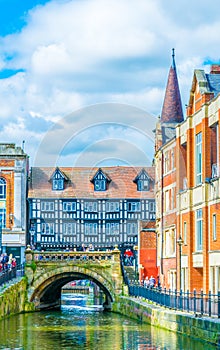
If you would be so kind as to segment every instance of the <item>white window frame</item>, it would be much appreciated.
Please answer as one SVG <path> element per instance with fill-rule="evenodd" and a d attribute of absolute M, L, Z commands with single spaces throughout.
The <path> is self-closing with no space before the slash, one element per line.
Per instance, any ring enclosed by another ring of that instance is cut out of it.
<path fill-rule="evenodd" d="M 84 211 L 87 212 L 97 212 L 97 207 L 98 209 L 97 202 L 93 201 L 88 201 L 90 202 L 84 202 Z"/>
<path fill-rule="evenodd" d="M 212 235 L 213 241 L 216 241 L 217 239 L 217 216 L 215 212 L 212 216 Z"/>
<path fill-rule="evenodd" d="M 89 222 L 90 223 L 85 223 L 85 235 L 97 235 L 98 233 L 98 225 L 97 223 L 93 223 Z"/>
<path fill-rule="evenodd" d="M 195 155 L 196 159 L 195 163 L 196 167 L 196 185 L 200 185 L 202 182 L 202 160 L 203 162 L 202 155 L 202 132 L 198 132 L 200 133 L 196 134 L 196 150 Z"/>
<path fill-rule="evenodd" d="M 113 235 L 119 234 L 119 223 L 111 222 L 110 223 L 106 223 L 106 234 L 115 234 Z"/>
<path fill-rule="evenodd" d="M 41 211 L 54 211 L 54 202 L 48 201 L 42 201 L 41 204 Z"/>
<path fill-rule="evenodd" d="M 65 212 L 76 211 L 76 202 L 63 202 L 63 211 Z"/>
<path fill-rule="evenodd" d="M 196 245 L 196 251 L 201 252 L 203 248 L 203 214 L 202 209 L 197 209 L 196 212 L 196 231 L 195 229 L 196 235 L 196 241 L 195 239 Z"/>
<path fill-rule="evenodd" d="M 118 212 L 119 210 L 119 202 L 113 201 L 107 201 L 106 204 L 106 212 Z"/>
<path fill-rule="evenodd" d="M 139 202 L 128 202 L 128 212 L 137 212 L 141 211 L 141 203 Z"/>
<path fill-rule="evenodd" d="M 63 223 L 63 234 L 66 235 L 71 235 L 76 234 L 76 222 L 66 222 L 68 223 Z"/>
<path fill-rule="evenodd" d="M 47 235 L 53 235 L 54 233 L 54 223 L 47 223 L 45 222 L 41 224 L 42 232 L 41 230 L 42 234 Z"/>

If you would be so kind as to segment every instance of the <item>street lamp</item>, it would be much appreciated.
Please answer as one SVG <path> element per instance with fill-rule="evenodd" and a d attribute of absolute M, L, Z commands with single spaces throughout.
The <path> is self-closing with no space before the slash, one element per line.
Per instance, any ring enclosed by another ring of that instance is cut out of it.
<path fill-rule="evenodd" d="M 181 236 L 179 236 L 178 240 L 177 238 L 177 243 L 179 246 L 179 284 L 180 292 L 182 287 L 181 284 L 181 256 L 182 250 L 183 240 Z"/>

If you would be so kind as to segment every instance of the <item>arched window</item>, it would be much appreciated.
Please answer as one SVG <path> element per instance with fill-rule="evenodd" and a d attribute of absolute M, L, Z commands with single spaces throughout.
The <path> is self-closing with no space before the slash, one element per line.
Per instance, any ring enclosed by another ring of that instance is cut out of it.
<path fill-rule="evenodd" d="M 0 223 L 1 227 L 6 227 L 6 180 L 4 178 L 0 178 Z"/>

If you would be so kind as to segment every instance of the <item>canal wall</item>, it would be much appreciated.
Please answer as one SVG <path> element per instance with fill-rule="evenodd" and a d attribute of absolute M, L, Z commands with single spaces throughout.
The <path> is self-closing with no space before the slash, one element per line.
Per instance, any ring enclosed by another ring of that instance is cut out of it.
<path fill-rule="evenodd" d="M 217 319 L 205 317 L 200 317 L 197 315 L 180 312 L 163 308 L 155 304 L 146 302 L 141 299 L 122 296 L 123 297 L 118 297 L 117 302 L 113 303 L 112 307 L 112 311 L 122 314 L 145 323 L 189 336 L 198 339 L 206 341 L 206 342 L 220 346 L 220 321 Z"/>
<path fill-rule="evenodd" d="M 34 311 L 35 308 L 33 304 L 28 302 L 27 293 L 27 281 L 25 277 L 18 282 L 11 285 L 6 285 L 4 289 L 2 291 L 1 289 L 0 298 L 0 319 L 2 319 L 8 316 L 24 312 Z"/>

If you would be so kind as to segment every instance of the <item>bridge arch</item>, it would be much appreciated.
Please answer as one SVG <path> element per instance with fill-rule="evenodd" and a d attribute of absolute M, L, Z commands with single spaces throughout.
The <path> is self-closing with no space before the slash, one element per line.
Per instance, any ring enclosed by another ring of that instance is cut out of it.
<path fill-rule="evenodd" d="M 42 275 L 33 285 L 33 292 L 31 293 L 30 300 L 34 302 L 37 309 L 59 306 L 61 298 L 61 288 L 67 283 L 71 281 L 76 280 L 85 279 L 90 280 L 97 284 L 104 293 L 105 297 L 105 301 L 103 305 L 105 309 L 111 309 L 111 304 L 115 298 L 113 287 L 109 281 L 101 275 L 99 275 L 94 271 L 79 267 L 76 268 L 68 266 L 64 268 L 59 268 L 49 274 L 48 272 Z"/>
<path fill-rule="evenodd" d="M 105 296 L 104 309 L 111 309 L 111 304 L 115 301 L 117 296 L 123 294 L 123 280 L 120 262 L 120 251 L 116 247 L 113 251 L 81 252 L 34 252 L 29 248 L 25 251 L 26 257 L 25 273 L 28 283 L 28 300 L 34 303 L 36 309 L 60 306 L 61 298 L 61 288 L 67 283 L 74 280 L 85 279 L 92 281 L 99 286 Z"/>

